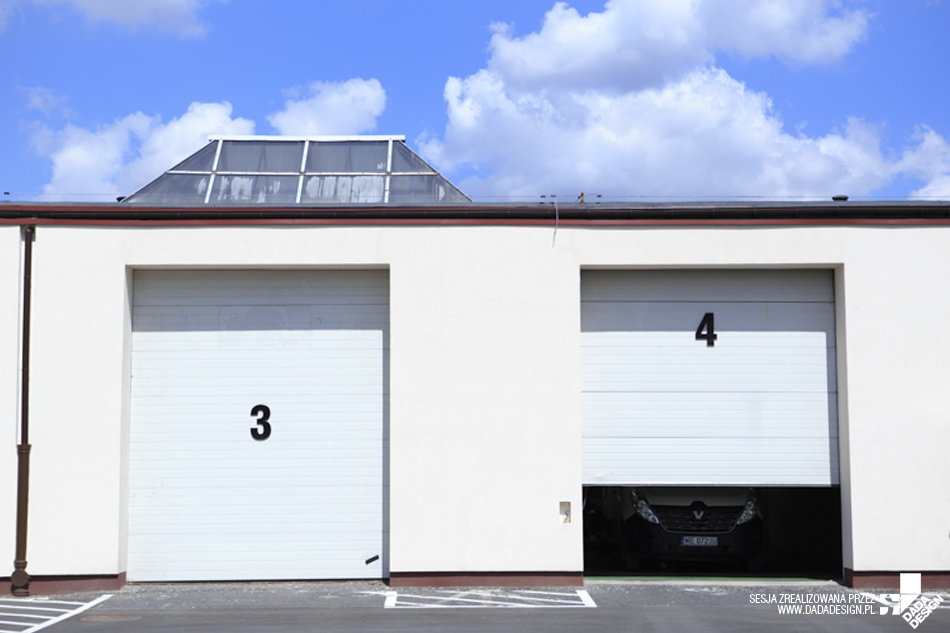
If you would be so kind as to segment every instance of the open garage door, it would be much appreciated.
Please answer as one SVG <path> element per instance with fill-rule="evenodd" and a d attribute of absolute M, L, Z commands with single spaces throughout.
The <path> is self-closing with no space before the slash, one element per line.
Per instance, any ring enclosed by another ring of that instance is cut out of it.
<path fill-rule="evenodd" d="M 835 310 L 832 272 L 825 270 L 699 270 L 623 271 L 590 270 L 582 272 L 582 318 L 583 483 L 591 485 L 828 486 L 838 484 L 837 392 L 835 362 Z"/>
<path fill-rule="evenodd" d="M 134 277 L 129 485 L 128 578 L 132 581 L 365 578 L 387 576 L 385 503 L 388 481 L 384 466 L 389 323 L 388 272 L 376 271 L 229 271 L 136 271 Z"/>

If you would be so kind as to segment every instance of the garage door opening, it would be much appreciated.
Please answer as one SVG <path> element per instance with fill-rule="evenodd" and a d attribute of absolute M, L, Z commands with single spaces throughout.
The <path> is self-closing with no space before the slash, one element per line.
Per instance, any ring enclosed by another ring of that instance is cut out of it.
<path fill-rule="evenodd" d="M 583 464 L 586 569 L 589 574 L 627 572 L 704 574 L 745 573 L 837 578 L 841 571 L 838 426 L 838 395 L 834 277 L 832 271 L 814 269 L 678 270 L 585 270 L 581 276 L 581 349 Z"/>
<path fill-rule="evenodd" d="M 590 576 L 712 576 L 840 579 L 842 571 L 840 490 L 836 487 L 719 487 L 585 486 L 584 491 L 584 541 L 585 575 Z"/>

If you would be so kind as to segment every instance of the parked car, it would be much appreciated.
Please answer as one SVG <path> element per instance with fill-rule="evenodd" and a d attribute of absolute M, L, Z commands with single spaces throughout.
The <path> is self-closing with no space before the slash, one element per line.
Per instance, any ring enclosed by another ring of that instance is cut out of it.
<path fill-rule="evenodd" d="M 751 572 L 760 569 L 763 540 L 763 523 L 759 506 L 753 489 L 742 487 L 645 487 L 620 489 L 621 514 L 620 547 L 624 568 L 630 571 L 638 569 L 642 561 L 741 561 Z"/>

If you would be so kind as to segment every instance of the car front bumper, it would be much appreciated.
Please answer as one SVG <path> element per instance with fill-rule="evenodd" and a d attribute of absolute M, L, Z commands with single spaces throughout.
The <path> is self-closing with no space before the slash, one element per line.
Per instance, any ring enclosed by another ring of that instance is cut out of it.
<path fill-rule="evenodd" d="M 624 546 L 628 557 L 638 559 L 700 561 L 729 560 L 748 560 L 758 555 L 761 550 L 763 535 L 762 521 L 757 517 L 724 533 L 674 532 L 668 531 L 658 524 L 651 523 L 635 515 L 624 524 Z M 717 544 L 713 546 L 705 545 L 684 545 L 681 537 L 698 537 L 717 537 Z"/>

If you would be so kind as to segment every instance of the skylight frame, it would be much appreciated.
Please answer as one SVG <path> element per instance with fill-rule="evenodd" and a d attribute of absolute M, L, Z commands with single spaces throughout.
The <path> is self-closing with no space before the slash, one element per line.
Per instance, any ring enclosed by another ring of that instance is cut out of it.
<path fill-rule="evenodd" d="M 389 204 L 392 187 L 392 177 L 407 177 L 416 176 L 437 178 L 460 196 L 471 202 L 471 198 L 450 182 L 422 158 L 407 148 L 412 156 L 428 169 L 393 172 L 394 156 L 397 143 L 405 144 L 405 135 L 333 135 L 311 136 L 210 136 L 209 143 L 215 143 L 215 151 L 210 170 L 180 169 L 170 168 L 163 175 L 178 176 L 208 176 L 207 188 L 202 202 L 210 206 L 217 177 L 277 177 L 297 179 L 293 205 L 301 204 L 307 179 L 314 177 L 369 177 L 382 179 L 382 204 Z M 225 142 L 303 143 L 299 171 L 258 171 L 252 170 L 222 171 L 218 169 L 222 159 L 222 152 Z M 356 143 L 386 143 L 386 171 L 359 172 L 351 171 L 310 171 L 306 169 L 312 144 L 341 142 Z"/>

